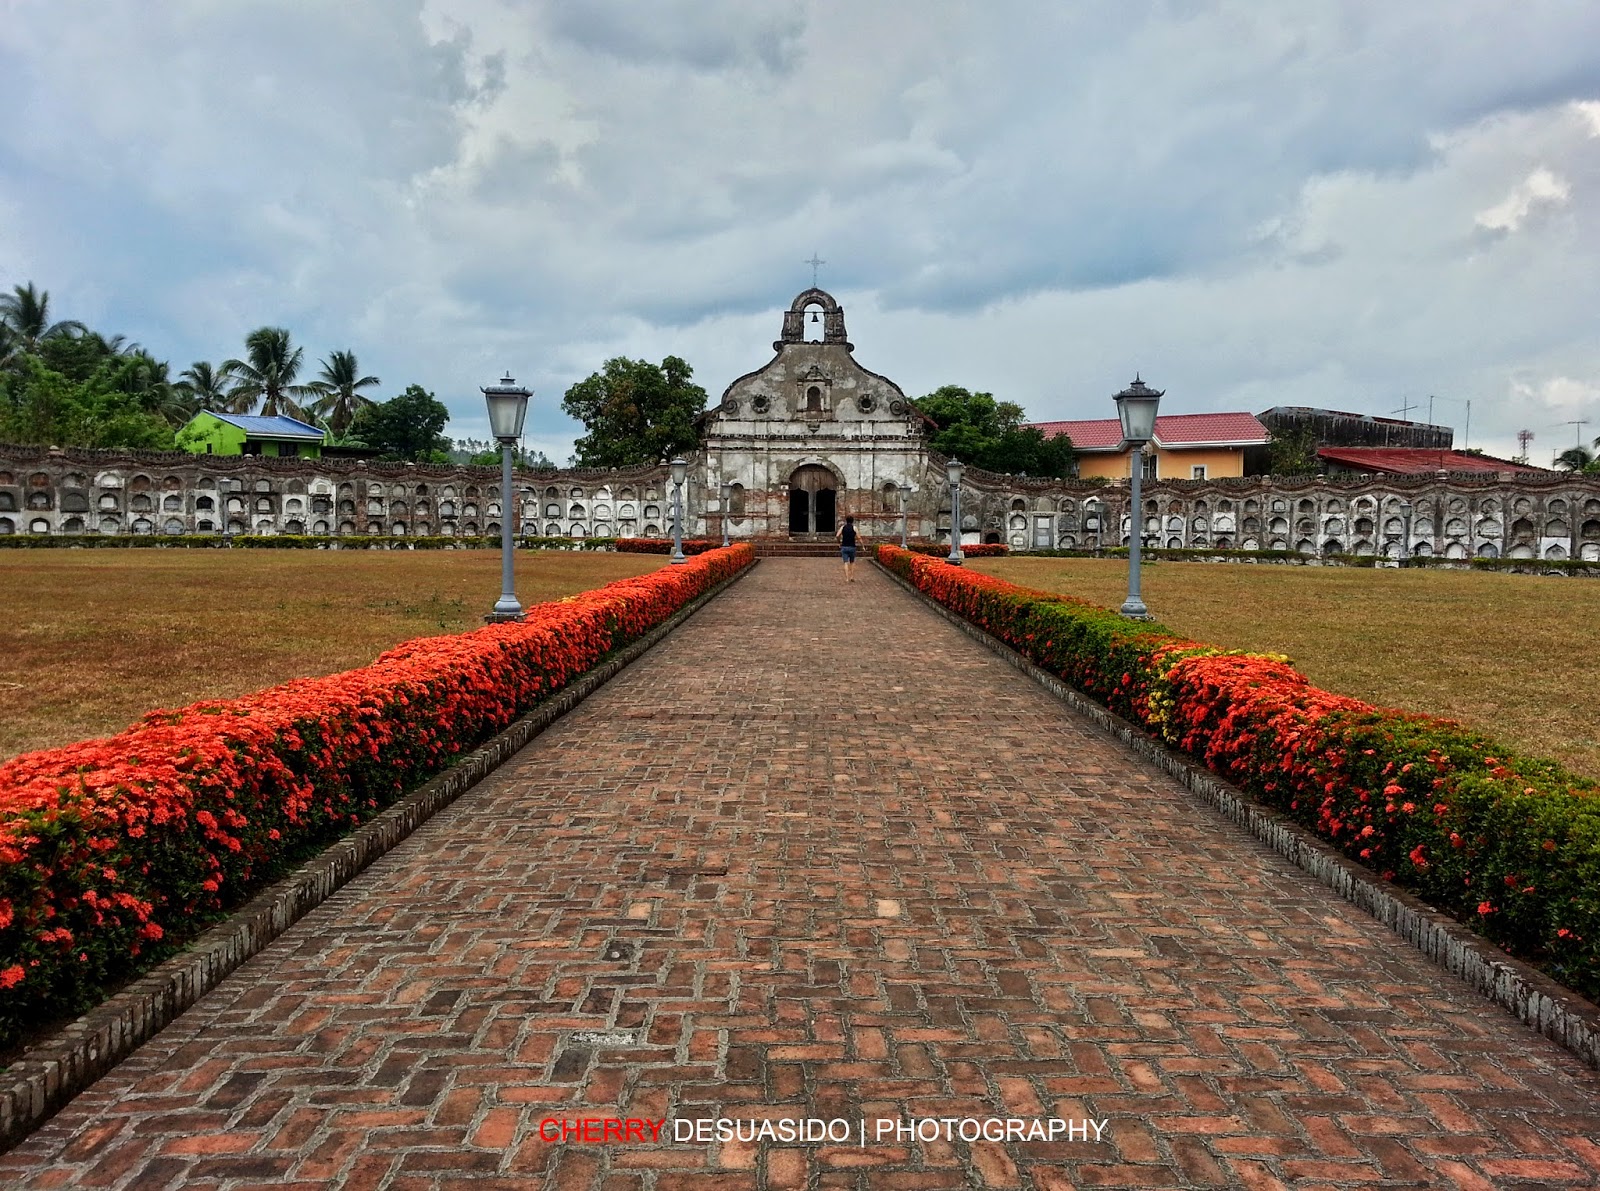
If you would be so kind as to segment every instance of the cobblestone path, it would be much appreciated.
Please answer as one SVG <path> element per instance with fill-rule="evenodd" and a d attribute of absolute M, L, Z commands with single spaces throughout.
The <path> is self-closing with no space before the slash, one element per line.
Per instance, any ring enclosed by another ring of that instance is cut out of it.
<path fill-rule="evenodd" d="M 1455 1187 L 1600 1185 L 1600 1077 L 1440 973 L 1367 918 L 1189 799 L 1177 784 L 1084 726 L 1046 694 L 869 569 L 848 587 L 831 561 L 769 560 L 467 796 L 378 863 L 0 1161 L 4 1188 L 602 1188 L 606 1189 L 1075 1187 Z M 875 1137 L 877 1119 L 903 1118 L 1106 1121 L 1100 1137 L 1004 1142 Z M 717 1115 L 738 1121 L 821 1118 L 867 1123 L 865 1144 L 672 1143 L 673 1129 Z M 659 1143 L 541 1140 L 541 1121 L 606 1117 L 666 1120 Z"/>

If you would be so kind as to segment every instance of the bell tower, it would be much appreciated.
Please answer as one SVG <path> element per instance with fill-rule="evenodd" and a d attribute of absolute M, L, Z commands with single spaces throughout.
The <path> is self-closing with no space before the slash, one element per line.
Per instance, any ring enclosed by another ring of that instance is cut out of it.
<path fill-rule="evenodd" d="M 823 344 L 843 346 L 847 351 L 853 351 L 853 345 L 847 341 L 843 310 L 831 295 L 817 287 L 812 287 L 800 293 L 785 313 L 781 339 L 773 344 L 774 350 L 781 351 L 785 345 L 805 343 L 805 313 L 808 307 L 821 306 L 823 320 Z"/>

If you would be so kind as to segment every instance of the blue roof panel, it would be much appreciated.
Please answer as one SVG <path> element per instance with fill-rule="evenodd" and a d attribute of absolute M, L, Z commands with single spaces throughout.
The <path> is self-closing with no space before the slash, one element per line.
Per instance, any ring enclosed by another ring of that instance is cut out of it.
<path fill-rule="evenodd" d="M 285 416 L 263 416 L 214 413 L 219 419 L 245 431 L 247 435 L 280 437 L 311 438 L 321 442 L 325 434 L 320 428 Z"/>

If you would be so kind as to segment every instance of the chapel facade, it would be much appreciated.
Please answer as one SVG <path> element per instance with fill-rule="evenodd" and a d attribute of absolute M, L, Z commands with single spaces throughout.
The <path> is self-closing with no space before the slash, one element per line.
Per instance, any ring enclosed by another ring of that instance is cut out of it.
<path fill-rule="evenodd" d="M 730 537 L 830 539 L 844 516 L 854 515 L 868 533 L 898 532 L 901 485 L 921 496 L 928 488 L 930 458 L 924 439 L 925 420 L 893 381 L 858 364 L 847 336 L 843 309 L 829 293 L 815 287 L 798 294 L 786 312 L 770 363 L 729 383 L 719 404 L 701 416 L 702 446 L 696 458 L 704 507 L 715 525 L 699 524 L 720 533 L 722 516 L 727 516 Z M 926 500 L 916 498 L 908 514 L 916 518 L 918 537 L 928 531 Z M 727 510 L 719 507 L 725 482 L 733 493 Z"/>

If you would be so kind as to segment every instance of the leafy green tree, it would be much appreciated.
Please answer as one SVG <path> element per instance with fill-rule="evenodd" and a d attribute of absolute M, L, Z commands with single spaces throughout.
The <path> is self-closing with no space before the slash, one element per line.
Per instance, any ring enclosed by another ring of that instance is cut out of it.
<path fill-rule="evenodd" d="M 705 409 L 707 394 L 703 388 L 690 382 L 692 367 L 679 357 L 667 356 L 660 365 L 619 357 L 606 361 L 603 370 L 570 387 L 562 400 L 562 410 L 583 423 L 588 433 L 575 442 L 575 464 L 584 467 L 622 467 L 652 464 L 692 450 L 699 445 L 698 415 Z"/>
<path fill-rule="evenodd" d="M 341 435 L 328 430 L 324 442 L 324 448 L 357 449 L 370 449 L 371 444 L 358 436 L 353 428 L 347 430 Z"/>
<path fill-rule="evenodd" d="M 285 415 L 303 420 L 307 415 L 300 402 L 320 395 L 320 390 L 313 385 L 295 383 L 302 364 L 304 348 L 292 347 L 290 332 L 285 328 L 261 327 L 246 336 L 247 360 L 231 359 L 224 362 L 223 368 L 235 376 L 235 382 L 230 390 L 231 412 L 250 413 L 260 403 L 259 413 L 263 416 Z"/>
<path fill-rule="evenodd" d="M 333 351 L 327 360 L 321 362 L 320 376 L 313 384 L 323 394 L 311 409 L 335 435 L 342 435 L 350 426 L 359 411 L 374 404 L 372 399 L 362 394 L 359 390 L 381 384 L 376 376 L 362 376 L 355 355 L 352 351 Z"/>
<path fill-rule="evenodd" d="M 1316 473 L 1319 469 L 1317 453 L 1317 436 L 1311 427 L 1307 426 L 1296 430 L 1275 430 L 1271 432 L 1268 448 L 1270 460 L 1269 469 L 1272 475 L 1307 475 Z"/>
<path fill-rule="evenodd" d="M 500 466 L 502 456 L 499 444 L 492 440 L 469 439 L 457 439 L 449 452 L 452 462 L 463 463 L 474 466 Z M 513 453 L 514 466 L 534 470 L 552 470 L 557 466 L 541 451 L 517 447 Z"/>
<path fill-rule="evenodd" d="M 187 423 L 199 409 L 197 401 L 170 379 L 168 362 L 156 360 L 147 353 L 141 351 L 128 358 L 124 371 L 126 390 L 137 397 L 145 410 L 159 416 L 175 429 Z"/>
<path fill-rule="evenodd" d="M 915 401 L 918 408 L 935 422 L 936 430 L 929 436 L 930 446 L 943 454 L 991 471 L 1046 477 L 1070 476 L 1075 458 L 1070 441 L 1064 435 L 1048 439 L 1038 428 L 1022 426 L 1023 408 L 1015 403 L 996 400 L 992 394 L 947 385 Z"/>
<path fill-rule="evenodd" d="M 173 449 L 174 433 L 164 413 L 160 368 L 146 356 L 107 362 L 86 379 L 79 380 L 51 368 L 38 355 L 24 355 L 20 366 L 0 379 L 0 440 L 41 445 Z"/>
<path fill-rule="evenodd" d="M 229 412 L 231 401 L 229 393 L 233 383 L 232 372 L 225 366 L 215 370 L 209 361 L 196 361 L 179 374 L 179 379 L 173 386 L 191 399 L 197 409 L 203 409 L 214 412 Z"/>
<path fill-rule="evenodd" d="M 20 351 L 32 353 L 37 350 L 40 344 L 51 339 L 79 334 L 85 331 L 83 324 L 74 320 L 49 321 L 49 293 L 38 289 L 30 282 L 25 285 L 14 286 L 11 294 L 0 296 L 0 322 L 6 326 Z"/>
<path fill-rule="evenodd" d="M 348 433 L 387 459 L 410 461 L 432 461 L 436 455 L 444 457 L 450 446 L 450 440 L 441 434 L 449 418 L 448 409 L 420 385 L 411 385 L 400 395 L 388 401 L 369 405 L 357 412 Z"/>

